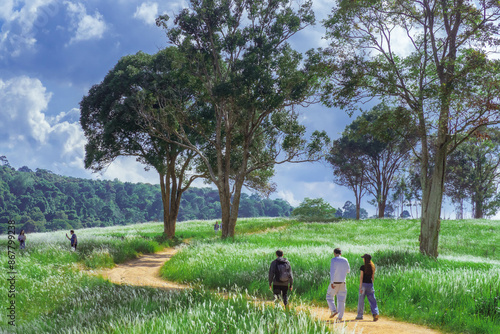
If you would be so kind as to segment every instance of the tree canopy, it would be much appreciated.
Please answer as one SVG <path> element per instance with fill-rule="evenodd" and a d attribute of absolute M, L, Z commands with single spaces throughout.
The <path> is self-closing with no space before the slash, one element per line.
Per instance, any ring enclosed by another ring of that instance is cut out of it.
<path fill-rule="evenodd" d="M 288 40 L 299 31 L 314 23 L 314 16 L 309 1 L 297 6 L 286 0 L 202 1 L 190 0 L 190 8 L 179 11 L 170 27 L 168 15 L 158 18 L 157 24 L 165 28 L 169 42 L 176 46 L 187 62 L 183 73 L 198 85 L 198 91 L 188 110 L 172 112 L 168 105 L 160 110 L 144 110 L 143 117 L 149 120 L 149 128 L 155 130 L 158 137 L 168 142 L 172 142 L 195 151 L 202 162 L 208 178 L 217 188 L 220 196 L 223 226 L 222 237 L 234 236 L 235 226 L 241 199 L 241 190 L 244 185 L 268 194 L 275 189 L 270 180 L 274 173 L 274 164 L 318 160 L 329 139 L 324 132 L 315 132 L 310 142 L 305 139 L 305 127 L 299 124 L 296 107 L 307 104 L 307 98 L 313 94 L 317 83 L 317 76 L 302 64 L 302 55 L 291 48 Z M 207 145 L 202 148 L 187 137 L 188 130 L 195 131 L 206 140 Z M 165 113 L 174 121 L 165 121 Z M 176 138 L 164 135 L 165 133 L 174 134 Z"/>
<path fill-rule="evenodd" d="M 299 206 L 292 211 L 292 216 L 302 220 L 311 221 L 333 221 L 336 217 L 336 210 L 327 202 L 322 198 L 310 199 L 312 198 L 305 198 L 303 202 L 299 204 Z"/>
<path fill-rule="evenodd" d="M 195 172 L 196 156 L 195 152 L 174 143 L 160 140 L 145 127 L 145 121 L 140 115 L 140 109 L 160 109 L 158 98 L 161 94 L 163 104 L 170 100 L 176 109 L 185 109 L 194 93 L 191 86 L 179 72 L 178 68 L 182 66 L 182 60 L 175 47 L 163 49 L 153 56 L 141 52 L 121 58 L 100 84 L 94 85 L 82 100 L 80 122 L 88 141 L 85 147 L 85 167 L 97 172 L 103 170 L 119 156 L 134 156 L 148 168 L 153 167 L 159 174 L 164 216 L 164 233 L 170 238 L 174 237 L 176 222 L 182 194 L 196 178 L 203 176 Z M 196 134 L 189 133 L 189 138 L 193 141 L 197 141 Z"/>

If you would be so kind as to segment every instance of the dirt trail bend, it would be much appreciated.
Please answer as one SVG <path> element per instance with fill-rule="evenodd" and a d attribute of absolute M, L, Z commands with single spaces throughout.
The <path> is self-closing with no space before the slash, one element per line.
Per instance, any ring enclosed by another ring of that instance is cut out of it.
<path fill-rule="evenodd" d="M 110 281 L 114 283 L 141 286 L 147 286 L 166 289 L 186 289 L 188 286 L 177 283 L 164 280 L 160 277 L 160 269 L 164 263 L 170 259 L 178 250 L 178 248 L 167 248 L 157 253 L 144 255 L 136 259 L 120 264 L 109 270 L 102 271 L 101 274 Z"/>
<path fill-rule="evenodd" d="M 117 266 L 111 269 L 99 272 L 113 283 L 141 286 L 147 286 L 171 290 L 184 289 L 189 286 L 167 281 L 161 278 L 159 272 L 162 265 L 172 257 L 173 257 L 179 248 L 168 248 L 157 253 L 144 255 L 137 259 L 131 260 Z M 373 322 L 371 315 L 365 315 L 365 320 L 354 320 L 357 313 L 349 312 L 345 312 L 344 317 L 344 322 L 331 321 L 329 318 L 330 310 L 326 307 L 317 307 L 307 306 L 306 309 L 313 316 L 329 324 L 335 328 L 341 329 L 345 327 L 347 333 L 353 332 L 367 334 L 400 334 L 404 333 L 419 334 L 437 334 L 441 332 L 424 327 L 393 320 L 381 316 L 377 322 Z"/>

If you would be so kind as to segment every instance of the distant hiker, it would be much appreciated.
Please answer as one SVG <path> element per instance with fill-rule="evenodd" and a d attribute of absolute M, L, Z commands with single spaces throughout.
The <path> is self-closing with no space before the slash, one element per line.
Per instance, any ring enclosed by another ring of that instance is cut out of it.
<path fill-rule="evenodd" d="M 218 223 L 218 221 L 216 221 L 216 223 L 214 225 L 214 232 L 217 233 L 220 227 Z"/>
<path fill-rule="evenodd" d="M 19 249 L 25 249 L 25 246 L 26 236 L 23 228 L 20 233 L 18 237 L 18 240 L 20 244 L 19 247 Z"/>
<path fill-rule="evenodd" d="M 345 308 L 345 302 L 347 293 L 346 286 L 346 276 L 350 271 L 348 260 L 341 256 L 341 250 L 337 247 L 334 251 L 334 258 L 331 259 L 330 274 L 330 283 L 327 290 L 326 299 L 331 312 L 330 317 L 331 318 L 338 314 L 338 321 L 343 321 L 343 317 Z M 337 295 L 337 300 L 338 308 L 336 307 L 334 299 Z"/>
<path fill-rule="evenodd" d="M 379 317 L 379 313 L 375 296 L 374 291 L 373 285 L 375 270 L 375 266 L 371 259 L 371 254 L 365 254 L 361 257 L 364 259 L 364 264 L 360 268 L 360 286 L 358 303 L 357 314 L 356 320 L 363 320 L 364 304 L 365 295 L 368 299 L 373 317 L 373 321 L 377 321 Z"/>
<path fill-rule="evenodd" d="M 70 239 L 66 233 L 66 237 L 70 240 L 71 244 L 72 250 L 76 251 L 77 245 L 77 237 L 73 230 L 70 231 L 71 237 Z"/>
<path fill-rule="evenodd" d="M 293 277 L 290 263 L 287 259 L 283 257 L 283 253 L 281 250 L 277 250 L 276 253 L 277 258 L 271 263 L 269 271 L 269 289 L 274 293 L 275 299 L 282 298 L 285 308 L 288 308 L 288 289 L 293 290 L 292 283 L 293 285 Z"/>

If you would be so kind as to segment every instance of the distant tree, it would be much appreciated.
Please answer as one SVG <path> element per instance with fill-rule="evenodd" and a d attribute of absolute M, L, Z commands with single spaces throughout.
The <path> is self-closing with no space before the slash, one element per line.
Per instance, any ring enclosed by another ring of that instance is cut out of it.
<path fill-rule="evenodd" d="M 445 193 L 451 201 L 456 206 L 457 219 L 464 219 L 464 212 L 465 202 L 471 197 L 471 187 L 470 178 L 472 174 L 472 166 L 470 163 L 470 157 L 467 156 L 466 150 L 461 147 L 448 157 L 446 174 Z"/>
<path fill-rule="evenodd" d="M 336 211 L 335 217 L 336 216 L 338 218 L 342 218 L 343 216 L 343 210 L 341 208 L 337 208 Z"/>
<path fill-rule="evenodd" d="M 402 212 L 399 217 L 402 218 L 409 218 L 411 217 L 410 213 L 406 210 L 402 211 Z"/>
<path fill-rule="evenodd" d="M 33 186 L 34 182 L 34 181 L 31 175 L 23 173 L 19 173 L 15 175 L 15 177 L 9 182 L 10 190 L 14 195 L 19 196 L 26 194 L 29 188 Z"/>
<path fill-rule="evenodd" d="M 384 217 L 393 218 L 394 216 L 395 209 L 392 203 L 390 202 L 388 202 L 385 207 L 384 216 Z"/>
<path fill-rule="evenodd" d="M 188 8 L 175 15 L 174 26 L 168 27 L 168 16 L 161 16 L 156 24 L 165 28 L 169 42 L 178 47 L 187 63 L 186 70 L 192 81 L 200 83 L 200 90 L 191 110 L 172 114 L 176 122 L 164 122 L 157 134 L 161 137 L 165 132 L 174 133 L 178 139 L 162 136 L 164 140 L 177 143 L 198 153 L 210 180 L 218 188 L 222 217 L 222 238 L 233 237 L 240 204 L 242 186 L 247 186 L 267 194 L 275 188 L 270 182 L 276 164 L 318 160 L 328 141 L 326 133 L 315 132 L 309 144 L 305 139 L 305 127 L 299 124 L 298 115 L 294 108 L 302 104 L 307 104 L 307 100 L 314 92 L 318 77 L 302 65 L 302 55 L 293 49 L 287 41 L 298 32 L 315 22 L 310 0 L 295 7 L 289 0 L 206 1 L 190 0 Z M 185 135 L 188 128 L 199 132 L 210 144 L 202 150 Z M 170 106 L 166 105 L 162 113 L 152 116 L 151 127 L 155 126 Z M 208 132 L 206 126 L 213 126 L 213 130 Z"/>
<path fill-rule="evenodd" d="M 6 156 L 0 156 L 0 162 L 2 166 L 5 166 L 11 168 L 10 164 Z"/>
<path fill-rule="evenodd" d="M 23 166 L 19 168 L 18 171 L 23 172 L 27 172 L 29 173 L 34 172 L 26 166 Z"/>
<path fill-rule="evenodd" d="M 292 211 L 292 217 L 298 217 L 299 219 L 316 220 L 330 220 L 335 218 L 336 210 L 327 202 L 322 198 L 310 199 L 312 198 L 305 198 L 302 203 L 298 204 L 300 205 Z"/>
<path fill-rule="evenodd" d="M 491 128 L 478 132 L 476 136 L 469 139 L 465 142 L 454 152 L 448 157 L 448 166 L 446 188 L 446 193 L 449 195 L 453 202 L 459 204 L 459 208 L 463 213 L 463 202 L 467 197 L 471 200 L 474 210 L 473 214 L 474 218 L 480 218 L 495 215 L 500 207 L 500 195 L 498 192 L 498 188 L 500 181 L 500 129 Z"/>
<path fill-rule="evenodd" d="M 415 145 L 416 135 L 407 131 L 403 134 L 399 131 L 394 131 L 395 124 L 399 118 L 395 114 L 401 111 L 399 111 L 382 103 L 376 106 L 369 111 L 363 113 L 344 129 L 342 136 L 347 138 L 362 156 L 361 162 L 365 163 L 364 173 L 366 177 L 365 185 L 368 192 L 374 196 L 378 211 L 378 218 L 384 218 L 386 204 L 390 190 L 394 185 L 396 175 L 408 162 L 411 151 L 411 147 Z"/>
<path fill-rule="evenodd" d="M 346 201 L 343 207 L 342 206 L 343 213 L 342 218 L 347 219 L 355 219 L 359 220 L 360 219 L 364 219 L 368 218 L 368 214 L 366 210 L 362 208 L 357 209 L 357 206 L 350 201 Z"/>
<path fill-rule="evenodd" d="M 364 154 L 356 142 L 350 140 L 345 136 L 333 141 L 332 147 L 326 159 L 330 164 L 333 170 L 334 182 L 339 185 L 347 187 L 354 192 L 355 200 L 355 219 L 360 219 L 360 211 L 361 201 L 366 191 L 367 176 L 366 171 L 367 166 L 364 160 Z M 345 219 L 345 209 L 343 216 Z"/>

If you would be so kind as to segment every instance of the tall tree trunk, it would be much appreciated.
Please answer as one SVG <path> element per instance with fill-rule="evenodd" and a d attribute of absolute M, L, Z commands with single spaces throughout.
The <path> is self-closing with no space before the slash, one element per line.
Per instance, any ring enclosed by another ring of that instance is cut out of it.
<path fill-rule="evenodd" d="M 160 174 L 160 185 L 162 200 L 163 210 L 164 230 L 164 234 L 168 237 L 166 238 L 170 238 L 169 234 L 170 230 L 170 183 L 168 178 L 167 180 L 165 174 L 161 173 Z"/>
<path fill-rule="evenodd" d="M 221 208 L 221 215 L 222 233 L 221 238 L 224 239 L 230 236 L 230 229 L 231 207 L 231 196 L 229 187 L 223 187 L 219 188 L 219 193 Z M 234 237 L 234 231 L 233 234 Z"/>
<path fill-rule="evenodd" d="M 356 220 L 360 220 L 360 208 L 361 196 L 356 193 L 355 195 L 356 207 Z M 361 193 L 361 190 L 360 191 Z"/>
<path fill-rule="evenodd" d="M 175 237 L 176 222 L 180 207 L 180 202 L 183 191 L 187 188 L 182 188 L 183 184 L 177 180 L 178 175 L 176 174 L 175 165 L 176 158 L 172 158 L 173 162 L 168 164 L 167 169 L 167 173 L 165 174 L 160 173 L 160 184 L 163 207 L 164 229 L 164 234 L 169 240 Z M 180 176 L 182 180 L 184 176 Z"/>
<path fill-rule="evenodd" d="M 181 188 L 183 183 L 178 183 L 177 176 L 175 169 L 175 164 L 170 164 L 169 167 L 170 185 L 169 187 L 170 193 L 169 214 L 169 218 L 167 236 L 170 240 L 175 237 L 175 232 L 177 217 L 179 210 L 180 204 L 180 200 L 182 193 Z"/>
<path fill-rule="evenodd" d="M 478 200 L 476 200 L 475 203 L 474 218 L 476 219 L 480 219 L 484 217 L 483 205 L 482 201 Z"/>
<path fill-rule="evenodd" d="M 385 199 L 378 203 L 378 218 L 384 218 L 385 216 L 385 211 L 386 203 Z"/>
<path fill-rule="evenodd" d="M 229 231 L 229 236 L 233 238 L 235 234 L 235 228 L 239 210 L 239 205 L 241 196 L 241 192 L 243 184 L 243 179 L 237 179 L 236 182 L 235 187 L 235 191 L 233 195 L 231 206 L 230 218 Z"/>
<path fill-rule="evenodd" d="M 438 241 L 441 219 L 440 219 L 442 204 L 442 200 L 444 189 L 445 171 L 447 155 L 446 136 L 447 131 L 444 127 L 438 134 L 435 159 L 435 166 L 425 188 L 423 188 L 422 210 L 421 219 L 420 248 L 421 253 L 434 257 L 438 257 Z M 426 169 L 425 173 L 429 173 Z"/>

